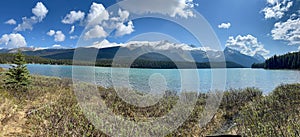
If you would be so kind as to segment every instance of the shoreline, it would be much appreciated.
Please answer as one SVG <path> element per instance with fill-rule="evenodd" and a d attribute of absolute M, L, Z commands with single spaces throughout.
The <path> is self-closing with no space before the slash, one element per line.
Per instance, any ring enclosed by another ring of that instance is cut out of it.
<path fill-rule="evenodd" d="M 151 69 L 168 70 L 178 70 L 182 69 L 186 70 L 193 69 L 200 69 L 198 70 L 205 69 L 213 69 L 211 70 L 216 69 L 244 69 L 261 70 L 277 70 L 294 71 L 300 71 L 300 69 L 270 69 L 260 68 L 244 67 L 224 67 L 226 68 L 222 67 L 208 68 L 179 68 L 181 69 L 175 68 L 155 68 L 139 67 L 132 67 L 129 69 Z M 44 65 L 61 66 L 68 66 L 73 67 L 71 66 L 85 67 L 89 67 L 106 68 L 122 68 L 127 69 L 127 67 L 118 67 L 104 66 L 100 66 L 94 65 L 96 66 L 90 65 L 75 65 L 71 64 L 73 65 L 65 64 L 47 64 L 31 63 L 26 64 L 29 65 Z M 13 65 L 11 64 L 0 64 L 1 65 Z"/>
<path fill-rule="evenodd" d="M 111 67 L 113 66 L 108 66 L 92 65 L 77 65 L 71 64 L 73 65 L 67 64 L 47 64 L 33 63 L 29 63 L 26 65 L 45 65 L 62 66 L 72 66 L 87 67 L 91 67 L 108 68 L 129 68 L 127 67 L 117 66 Z M 186 67 L 188 68 L 179 68 L 182 69 L 253 69 L 250 67 L 213 67 L 215 68 L 208 67 L 204 67 L 190 68 Z M 154 67 L 153 68 L 147 67 L 129 67 L 132 69 L 158 69 L 165 70 L 163 69 L 168 70 L 174 70 L 178 69 L 179 70 L 178 68 L 164 68 L 156 67 L 158 68 Z M 0 64 L 1 65 L 11 65 L 13 64 L 9 64 L 5 63 L 7 64 Z"/>

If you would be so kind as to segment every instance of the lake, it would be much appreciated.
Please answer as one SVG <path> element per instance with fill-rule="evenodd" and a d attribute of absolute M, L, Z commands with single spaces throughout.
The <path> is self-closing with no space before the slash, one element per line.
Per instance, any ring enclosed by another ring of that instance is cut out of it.
<path fill-rule="evenodd" d="M 240 68 L 231 68 L 229 69 L 218 69 L 226 73 L 226 78 L 224 79 L 225 85 L 225 89 L 233 88 L 234 89 L 250 87 L 255 87 L 261 89 L 265 94 L 271 91 L 281 84 L 300 83 L 300 71 L 294 70 L 266 70 L 262 69 Z M 112 71 L 119 79 L 124 78 L 123 73 L 125 69 L 123 68 L 107 68 L 101 67 L 79 66 L 50 65 L 29 64 L 28 68 L 32 75 L 33 74 L 58 77 L 65 78 L 72 78 L 72 69 L 76 69 L 83 70 L 86 72 L 93 71 L 95 83 L 101 86 L 108 87 L 112 86 L 112 81 L 111 76 Z M 180 71 L 175 69 L 129 69 L 129 80 L 130 86 L 137 90 L 149 92 L 152 89 L 149 85 L 149 80 L 153 76 L 158 75 L 163 76 L 167 85 L 166 89 L 174 91 L 180 91 L 181 87 L 181 82 Z M 197 73 L 199 77 L 200 88 L 201 92 L 206 92 L 212 89 L 212 69 L 198 69 Z M 75 75 L 80 75 L 80 80 L 84 80 L 86 78 L 90 75 L 83 72 Z M 7 68 L 10 66 L 3 64 L 5 65 L 0 65 L 0 67 Z M 194 80 L 195 75 L 191 75 L 189 80 Z M 194 71 L 192 70 L 184 70 L 187 71 Z"/>

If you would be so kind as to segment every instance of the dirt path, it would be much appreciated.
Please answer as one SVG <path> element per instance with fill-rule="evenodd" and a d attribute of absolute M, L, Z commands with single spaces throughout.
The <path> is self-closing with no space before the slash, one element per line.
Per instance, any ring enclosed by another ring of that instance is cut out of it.
<path fill-rule="evenodd" d="M 13 116 L 8 117 L 1 121 L 1 126 L 3 127 L 0 127 L 2 130 L 0 134 L 0 136 L 14 136 L 18 135 L 22 133 L 24 133 L 23 130 L 22 126 L 25 124 L 26 120 L 25 116 L 26 116 L 25 112 L 18 112 L 12 115 Z"/>
<path fill-rule="evenodd" d="M 26 100 L 22 101 L 22 103 L 17 99 L 13 97 L 12 98 L 9 94 L 5 94 L 2 92 L 3 93 L 0 97 L 0 137 L 4 137 L 27 136 L 31 136 L 34 134 L 33 133 L 29 127 L 27 119 L 28 115 L 29 115 L 34 112 L 41 110 L 45 107 L 54 103 L 52 102 L 56 100 L 62 95 L 53 94 L 49 93 L 43 94 L 43 96 L 39 96 L 36 98 L 32 100 Z"/>
<path fill-rule="evenodd" d="M 17 106 L 13 104 L 8 100 L 7 100 L 2 104 L 0 106 L 0 111 L 4 112 L 5 113 L 0 113 L 0 137 L 22 136 L 26 136 L 25 134 L 30 132 L 27 131 L 23 131 L 27 128 L 24 128 L 26 121 L 26 112 L 28 111 L 29 107 L 29 105 L 24 106 L 26 107 L 21 108 L 17 108 Z"/>

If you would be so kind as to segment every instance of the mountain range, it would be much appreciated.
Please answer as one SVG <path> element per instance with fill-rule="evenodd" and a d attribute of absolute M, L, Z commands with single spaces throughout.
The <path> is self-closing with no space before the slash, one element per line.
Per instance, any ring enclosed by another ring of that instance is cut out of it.
<path fill-rule="evenodd" d="M 133 55 L 140 55 L 136 53 L 147 53 L 139 56 L 139 59 L 153 61 L 171 61 L 181 62 L 192 61 L 186 54 L 190 55 L 194 61 L 198 63 L 217 62 L 223 62 L 225 58 L 226 62 L 232 62 L 240 65 L 244 67 L 251 67 L 252 64 L 257 63 L 261 63 L 265 61 L 265 59 L 263 56 L 256 54 L 253 56 L 249 56 L 242 53 L 236 50 L 231 49 L 227 47 L 222 51 L 219 51 L 208 48 L 191 46 L 186 44 L 178 44 L 165 41 L 150 42 L 134 41 L 124 44 L 109 43 L 108 41 L 103 41 L 88 47 L 81 47 L 74 49 L 54 49 L 50 48 L 46 49 L 41 49 L 29 47 L 18 48 L 25 54 L 31 56 L 37 56 L 50 59 L 54 59 L 59 60 L 63 59 L 65 60 L 69 60 L 73 59 L 74 53 L 75 51 L 98 52 L 97 56 L 97 60 L 110 60 L 114 59 L 116 54 L 117 54 L 123 58 L 131 58 Z M 18 51 L 18 49 L 0 49 L 0 53 L 14 53 Z"/>

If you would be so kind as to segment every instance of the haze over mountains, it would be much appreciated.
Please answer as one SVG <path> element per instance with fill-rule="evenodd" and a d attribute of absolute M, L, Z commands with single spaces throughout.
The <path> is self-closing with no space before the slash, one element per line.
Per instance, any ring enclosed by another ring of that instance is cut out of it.
<path fill-rule="evenodd" d="M 98 50 L 97 60 L 106 59 L 110 60 L 114 58 L 117 53 L 120 55 L 122 54 L 122 58 L 130 58 L 133 54 L 140 53 L 149 53 L 139 57 L 139 59 L 154 61 L 169 61 L 169 60 L 181 62 L 192 61 L 187 58 L 183 54 L 187 53 L 191 55 L 195 62 L 201 63 L 210 62 L 220 62 L 224 61 L 224 59 L 228 62 L 232 62 L 241 65 L 245 67 L 250 67 L 254 63 L 261 63 L 265 61 L 265 59 L 263 56 L 256 54 L 254 56 L 250 56 L 243 54 L 238 51 L 229 48 L 225 48 L 224 51 L 219 51 L 205 47 L 198 47 L 185 44 L 181 44 L 173 43 L 166 41 L 158 41 L 154 42 L 142 41 L 133 41 L 123 44 L 110 43 L 105 40 L 101 42 L 88 47 L 80 47 L 75 50 L 84 50 L 93 51 Z M 20 48 L 26 55 L 35 56 L 39 56 L 44 58 L 55 59 L 73 59 L 75 49 L 62 49 L 64 48 L 56 49 L 52 48 L 44 49 L 26 47 L 24 48 Z M 17 51 L 17 49 L 1 49 L 0 53 L 13 53 Z M 165 55 L 169 55 L 169 58 L 165 56 Z M 153 53 L 157 51 L 159 53 Z"/>

